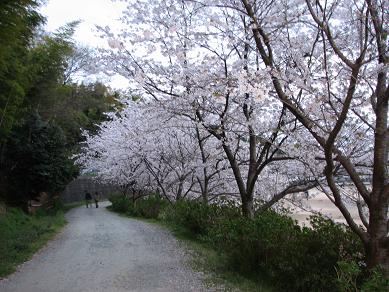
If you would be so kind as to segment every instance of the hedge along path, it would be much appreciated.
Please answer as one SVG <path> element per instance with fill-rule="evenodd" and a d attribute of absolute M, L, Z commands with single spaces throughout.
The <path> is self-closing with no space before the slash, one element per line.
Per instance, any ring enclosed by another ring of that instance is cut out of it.
<path fill-rule="evenodd" d="M 211 291 L 202 284 L 202 275 L 192 270 L 189 266 L 189 255 L 171 234 L 157 226 L 136 220 L 121 217 L 105 209 L 108 203 L 103 203 L 102 208 L 91 208 L 79 207 L 68 212 L 66 216 L 69 223 L 60 235 L 34 256 L 32 260 L 22 265 L 18 271 L 6 279 L 0 281 L 0 292 L 21 292 L 28 291 L 32 292 L 69 291 Z"/>

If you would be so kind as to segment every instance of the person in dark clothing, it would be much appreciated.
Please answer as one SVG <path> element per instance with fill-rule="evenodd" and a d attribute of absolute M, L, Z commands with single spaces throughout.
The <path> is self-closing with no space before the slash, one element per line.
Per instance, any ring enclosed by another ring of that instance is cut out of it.
<path fill-rule="evenodd" d="M 99 196 L 99 195 L 97 191 L 93 194 L 95 195 L 93 197 L 95 204 L 96 208 L 100 207 L 98 206 Z"/>
<path fill-rule="evenodd" d="M 85 197 L 86 207 L 88 208 L 89 206 L 93 206 L 91 205 L 92 195 L 87 191 L 85 191 Z"/>

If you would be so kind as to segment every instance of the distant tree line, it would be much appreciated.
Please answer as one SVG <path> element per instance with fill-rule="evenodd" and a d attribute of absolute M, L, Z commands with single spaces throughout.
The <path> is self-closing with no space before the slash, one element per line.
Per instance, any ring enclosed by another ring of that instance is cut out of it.
<path fill-rule="evenodd" d="M 77 150 L 82 139 L 82 128 L 94 133 L 97 129 L 95 125 L 108 118 L 103 113 L 113 109 L 118 97 L 118 93 L 112 93 L 104 84 L 97 82 L 90 84 L 77 84 L 72 78 L 87 66 L 93 53 L 87 48 L 78 48 L 71 38 L 78 22 L 69 23 L 52 34 L 45 33 L 40 26 L 46 21 L 37 11 L 41 1 L 33 0 L 4 0 L 0 4 L 0 199 L 11 205 L 25 206 L 27 201 L 36 197 L 41 191 L 52 195 L 62 190 L 67 183 L 78 174 L 78 169 L 70 158 Z"/>

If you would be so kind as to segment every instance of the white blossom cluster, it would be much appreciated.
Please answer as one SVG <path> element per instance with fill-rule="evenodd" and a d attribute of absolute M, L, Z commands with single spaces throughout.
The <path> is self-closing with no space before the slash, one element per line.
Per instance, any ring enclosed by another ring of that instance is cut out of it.
<path fill-rule="evenodd" d="M 354 87 L 353 97 L 346 115 L 342 116 L 350 86 L 351 69 L 346 60 L 355 60 L 362 50 L 364 26 L 363 1 L 334 1 L 329 16 L 321 10 L 318 2 L 314 18 L 307 5 L 312 1 L 295 0 L 291 1 L 176 1 L 128 1 L 128 9 L 122 17 L 124 28 L 120 34 L 114 35 L 106 28 L 99 28 L 106 36 L 111 50 L 101 50 L 101 62 L 107 72 L 116 72 L 131 80 L 142 96 L 141 102 L 128 104 L 126 108 L 112 116 L 112 120 L 101 125 L 99 135 L 92 137 L 88 136 L 83 152 L 76 161 L 87 171 L 97 170 L 99 180 L 155 190 L 171 199 L 206 196 L 210 200 L 223 193 L 234 196 L 251 191 L 261 201 L 269 201 L 284 190 L 290 189 L 297 181 L 316 180 L 316 186 L 327 188 L 323 173 L 325 166 L 325 142 L 342 122 L 333 144 L 337 151 L 333 158 L 337 167 L 338 186 L 341 190 L 346 171 L 338 163 L 336 155 L 344 155 L 361 175 L 369 180 L 372 173 L 375 127 L 374 89 L 378 75 L 389 67 L 378 63 L 374 41 L 370 41 Z M 352 203 L 360 200 L 358 190 L 349 182 L 346 188 L 351 191 Z M 323 19 L 327 21 L 324 29 L 331 29 L 332 35 L 319 30 L 317 22 Z M 247 3 L 252 6 L 254 15 L 247 9 Z M 259 47 L 256 37 L 264 40 Z M 240 178 L 245 186 L 239 188 Z"/>

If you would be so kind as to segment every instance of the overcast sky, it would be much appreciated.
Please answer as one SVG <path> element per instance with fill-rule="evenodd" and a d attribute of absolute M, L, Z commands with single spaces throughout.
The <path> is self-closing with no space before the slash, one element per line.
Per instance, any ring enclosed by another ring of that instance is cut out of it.
<path fill-rule="evenodd" d="M 107 0 L 48 0 L 47 4 L 41 8 L 41 13 L 47 18 L 46 30 L 53 31 L 59 27 L 69 22 L 76 20 L 81 20 L 82 22 L 79 26 L 75 34 L 75 38 L 78 42 L 95 46 L 104 42 L 96 36 L 95 25 L 116 27 L 120 26 L 120 22 L 118 20 L 125 5 L 123 2 Z"/>
<path fill-rule="evenodd" d="M 51 32 L 71 21 L 77 20 L 81 20 L 82 22 L 78 27 L 75 33 L 74 38 L 76 42 L 85 45 L 95 47 L 107 46 L 107 41 L 98 37 L 95 26 L 96 24 L 104 27 L 108 25 L 114 29 L 121 26 L 119 19 L 126 4 L 118 1 L 113 2 L 110 0 L 47 0 L 47 4 L 41 7 L 40 11 L 46 18 L 46 23 L 45 30 Z M 127 82 L 117 77 L 111 80 L 110 85 L 114 87 L 126 88 Z"/>

